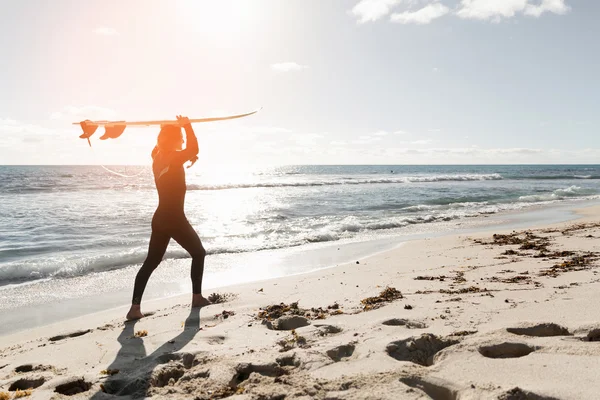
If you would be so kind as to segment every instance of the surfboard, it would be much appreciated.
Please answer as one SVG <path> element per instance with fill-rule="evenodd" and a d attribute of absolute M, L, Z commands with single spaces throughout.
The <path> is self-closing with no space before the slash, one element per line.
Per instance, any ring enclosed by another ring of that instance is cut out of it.
<path fill-rule="evenodd" d="M 73 125 L 79 125 L 82 123 L 101 126 L 111 125 L 140 126 L 148 126 L 159 125 L 176 124 L 178 120 L 161 120 L 139 121 L 118 121 L 96 120 L 98 121 L 84 120 L 86 121 L 73 122 Z M 226 116 L 190 119 L 190 123 L 201 123 L 236 119 L 252 115 L 260 111 L 262 107 L 257 110 L 248 113 Z"/>
<path fill-rule="evenodd" d="M 95 121 L 87 120 L 77 122 L 73 122 L 73 125 L 80 125 L 84 133 L 78 137 L 89 140 L 89 139 L 96 131 L 99 126 L 104 126 L 106 132 L 100 138 L 102 141 L 110 138 L 115 139 L 122 135 L 126 127 L 130 126 L 135 127 L 160 126 L 173 124 L 177 124 L 178 120 L 161 120 L 139 121 L 115 121 L 99 120 Z M 262 108 L 262 107 L 254 111 L 242 114 L 217 117 L 198 118 L 190 119 L 190 123 L 202 123 L 229 120 L 246 117 L 258 113 Z"/>

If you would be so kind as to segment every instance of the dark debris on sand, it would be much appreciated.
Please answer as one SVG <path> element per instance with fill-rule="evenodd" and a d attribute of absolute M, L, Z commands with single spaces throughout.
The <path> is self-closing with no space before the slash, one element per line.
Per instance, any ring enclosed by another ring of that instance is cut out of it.
<path fill-rule="evenodd" d="M 306 338 L 298 334 L 295 329 L 290 332 L 291 336 L 290 337 L 284 338 L 278 341 L 277 344 L 281 347 L 279 352 L 285 352 L 297 347 L 301 348 L 305 348 L 310 347 L 307 342 Z"/>
<path fill-rule="evenodd" d="M 551 243 L 551 238 L 538 235 L 530 231 L 519 232 L 515 231 L 509 234 L 493 234 L 493 241 L 486 241 L 478 239 L 473 241 L 479 244 L 497 246 L 518 245 L 520 252 L 513 249 L 506 250 L 501 254 L 505 256 L 511 255 L 525 257 L 542 258 L 546 260 L 558 260 L 563 259 L 563 261 L 555 264 L 549 268 L 543 269 L 539 272 L 538 276 L 543 276 L 556 277 L 565 272 L 578 271 L 584 270 L 590 268 L 592 263 L 600 259 L 600 253 L 594 252 L 588 252 L 584 253 L 567 250 L 554 251 L 550 251 L 548 247 Z M 593 223 L 591 224 L 576 224 L 563 230 L 551 229 L 542 230 L 538 232 L 549 234 L 561 232 L 564 235 L 570 235 L 576 232 L 587 229 L 600 227 L 600 223 Z M 500 280 L 504 283 L 533 283 L 539 286 L 539 283 L 523 277 L 514 277 L 507 280 Z M 534 249 L 537 253 L 526 252 Z"/>
<path fill-rule="evenodd" d="M 235 313 L 234 311 L 224 310 L 220 313 L 215 315 L 215 318 L 221 318 L 226 319 L 230 317 L 235 315 Z"/>
<path fill-rule="evenodd" d="M 584 270 L 589 268 L 594 261 L 598 260 L 599 256 L 595 253 L 590 252 L 579 256 L 575 256 L 568 259 L 559 264 L 556 264 L 551 267 L 547 269 L 542 270 L 539 274 L 541 276 L 545 276 L 556 277 L 562 273 L 574 271 L 579 271 Z"/>
<path fill-rule="evenodd" d="M 566 228 L 561 230 L 553 228 L 547 229 L 540 231 L 543 233 L 556 233 L 560 232 L 561 234 L 569 236 L 576 232 L 600 227 L 600 222 L 593 223 L 580 223 L 574 224 Z M 586 235 L 587 238 L 591 235 Z"/>
<path fill-rule="evenodd" d="M 376 309 L 381 307 L 387 303 L 398 299 L 402 299 L 403 297 L 402 293 L 398 290 L 392 287 L 386 287 L 378 296 L 370 297 L 361 300 L 361 304 L 363 305 L 363 311 L 367 311 Z"/>
<path fill-rule="evenodd" d="M 489 281 L 494 282 L 498 282 L 508 284 L 532 284 L 538 287 L 542 285 L 541 283 L 536 281 L 532 280 L 531 276 L 527 274 L 520 274 L 511 277 L 505 278 L 500 278 L 496 276 L 489 278 Z"/>
<path fill-rule="evenodd" d="M 487 288 L 480 288 L 476 286 L 469 286 L 471 287 L 456 290 L 448 289 L 442 289 L 438 292 L 440 293 L 445 294 L 461 294 L 474 293 L 487 292 Z"/>
<path fill-rule="evenodd" d="M 557 398 L 544 395 L 540 395 L 518 388 L 520 387 L 515 387 L 502 394 L 498 398 L 498 400 L 558 400 Z"/>
<path fill-rule="evenodd" d="M 339 304 L 335 303 L 324 308 L 320 307 L 316 308 L 305 309 L 298 306 L 298 302 L 293 302 L 295 303 L 287 304 L 283 303 L 271 305 L 261 308 L 256 318 L 264 321 L 262 322 L 272 321 L 284 316 L 288 316 L 295 315 L 304 317 L 311 320 L 325 319 L 329 316 L 334 315 L 343 314 L 343 312 L 340 308 Z"/>
<path fill-rule="evenodd" d="M 472 331 L 465 330 L 461 331 L 453 332 L 450 336 L 462 337 L 476 334 L 479 331 Z"/>
<path fill-rule="evenodd" d="M 520 245 L 519 250 L 535 250 L 547 252 L 550 241 L 547 237 L 539 236 L 530 231 L 518 232 L 514 231 L 509 234 L 494 234 L 491 242 L 487 242 L 479 239 L 475 240 L 475 243 L 486 245 L 506 246 L 507 245 Z M 517 255 L 518 253 L 512 249 L 504 253 L 504 255 Z"/>
<path fill-rule="evenodd" d="M 213 293 L 208 296 L 208 299 L 211 303 L 216 304 L 228 302 L 234 300 L 237 296 L 237 294 L 231 293 Z"/>
<path fill-rule="evenodd" d="M 438 281 L 443 282 L 447 279 L 451 280 L 455 283 L 463 283 L 467 281 L 464 277 L 464 272 L 462 271 L 453 271 L 455 272 L 455 276 L 437 275 L 439 276 L 418 276 L 413 279 L 415 280 Z"/>
<path fill-rule="evenodd" d="M 575 252 L 571 251 L 558 251 L 549 253 L 543 252 L 545 251 L 540 251 L 539 253 L 534 255 L 533 257 L 536 258 L 545 258 L 552 259 L 563 258 L 575 255 Z"/>
<path fill-rule="evenodd" d="M 437 276 L 418 276 L 413 279 L 416 280 L 421 280 L 434 281 L 438 281 L 438 280 L 442 282 L 446 280 L 448 277 L 444 275 L 441 275 Z"/>

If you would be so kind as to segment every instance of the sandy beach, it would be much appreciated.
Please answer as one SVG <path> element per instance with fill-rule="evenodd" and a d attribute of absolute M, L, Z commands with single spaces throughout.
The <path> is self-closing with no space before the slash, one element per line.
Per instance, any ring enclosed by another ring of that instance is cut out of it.
<path fill-rule="evenodd" d="M 0 126 L 0 400 L 196 400 L 219 399 L 248 400 L 600 400 L 600 89 L 598 49 L 600 0 L 345 0 L 7 1 L 1 1 Z"/>
<path fill-rule="evenodd" d="M 0 337 L 0 400 L 27 395 L 33 399 L 110 399 L 114 398 L 217 399 L 546 399 L 590 399 L 598 397 L 600 350 L 600 278 L 598 271 L 600 252 L 600 206 L 579 210 L 580 220 L 516 231 L 489 231 L 407 242 L 393 250 L 336 267 L 300 275 L 219 289 L 218 304 L 190 312 L 188 295 L 151 301 L 143 305 L 148 317 L 136 322 L 124 322 L 125 307 Z"/>

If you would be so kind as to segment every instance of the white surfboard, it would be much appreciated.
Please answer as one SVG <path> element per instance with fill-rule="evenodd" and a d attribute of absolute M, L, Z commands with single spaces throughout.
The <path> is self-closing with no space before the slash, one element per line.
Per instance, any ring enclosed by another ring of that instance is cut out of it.
<path fill-rule="evenodd" d="M 95 121 L 87 120 L 79 122 L 73 122 L 73 125 L 80 125 L 83 130 L 83 134 L 78 137 L 89 140 L 89 139 L 96 131 L 99 126 L 105 126 L 105 134 L 99 138 L 102 140 L 119 137 L 128 126 L 138 127 L 149 126 L 160 126 L 172 124 L 177 124 L 178 120 L 161 120 L 139 121 L 115 121 L 99 120 Z M 226 116 L 190 119 L 190 123 L 200 123 L 220 121 L 236 119 L 252 115 L 256 113 L 262 109 L 262 107 L 257 110 L 248 113 Z"/>
<path fill-rule="evenodd" d="M 92 125 L 97 125 L 101 126 L 110 125 L 143 126 L 162 125 L 172 124 L 176 124 L 178 120 L 162 120 L 140 121 L 116 121 L 98 120 L 96 121 L 87 120 L 79 122 L 73 122 L 73 125 L 79 125 L 82 123 L 86 123 Z M 191 123 L 199 123 L 219 121 L 235 119 L 244 117 L 252 115 L 256 113 L 262 109 L 262 107 L 259 109 L 248 113 L 228 116 L 191 119 L 190 120 Z"/>

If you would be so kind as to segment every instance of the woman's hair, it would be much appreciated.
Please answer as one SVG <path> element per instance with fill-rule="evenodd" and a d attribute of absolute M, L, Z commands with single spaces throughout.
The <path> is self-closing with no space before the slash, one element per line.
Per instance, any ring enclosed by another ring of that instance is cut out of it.
<path fill-rule="evenodd" d="M 177 125 L 166 125 L 162 126 L 157 139 L 157 144 L 154 148 L 151 155 L 153 159 L 161 149 L 165 149 L 169 150 L 173 148 L 173 143 L 179 144 L 183 138 L 182 134 L 181 127 Z"/>

